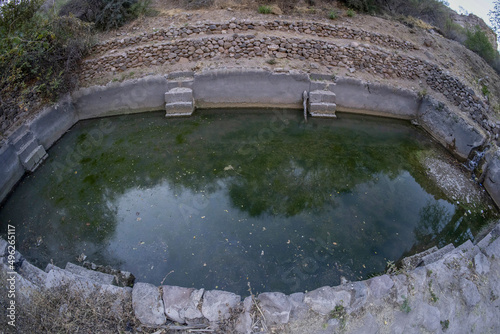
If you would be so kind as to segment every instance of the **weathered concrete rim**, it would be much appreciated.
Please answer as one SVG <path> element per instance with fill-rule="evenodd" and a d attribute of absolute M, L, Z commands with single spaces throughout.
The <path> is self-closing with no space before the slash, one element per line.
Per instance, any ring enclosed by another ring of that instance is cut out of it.
<path fill-rule="evenodd" d="M 298 71 L 281 72 L 277 73 L 261 69 L 228 69 L 208 70 L 197 73 L 172 73 L 164 75 L 154 75 L 122 82 L 80 89 L 70 96 L 66 96 L 55 105 L 44 109 L 42 113 L 24 127 L 46 150 L 70 128 L 80 120 L 117 115 L 159 110 L 165 110 L 164 94 L 174 87 L 188 87 L 193 90 L 194 105 L 199 108 L 244 107 L 283 108 L 302 108 L 302 92 L 327 91 L 336 98 L 336 105 L 339 110 L 347 112 L 409 120 L 416 122 L 460 160 L 467 160 L 473 151 L 483 147 L 488 139 L 484 131 L 475 123 L 467 119 L 464 113 L 456 113 L 446 105 L 429 96 L 423 97 L 412 91 L 378 83 L 372 83 L 352 78 L 335 78 L 319 74 L 310 74 Z M 3 201 L 24 173 L 19 148 L 14 148 L 15 139 L 12 135 L 7 141 L 7 146 L 0 151 L 0 201 Z M 500 169 L 495 167 L 500 155 L 492 154 L 488 164 L 491 168 L 487 171 L 487 189 L 495 202 L 500 206 L 500 194 L 496 190 L 496 182 L 500 182 Z"/>

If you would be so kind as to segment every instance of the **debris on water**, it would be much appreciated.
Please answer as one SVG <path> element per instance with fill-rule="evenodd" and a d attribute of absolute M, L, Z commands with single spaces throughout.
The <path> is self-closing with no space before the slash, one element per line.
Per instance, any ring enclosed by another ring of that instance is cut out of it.
<path fill-rule="evenodd" d="M 76 258 L 78 262 L 82 262 L 86 260 L 85 259 L 88 257 L 83 253 L 82 253 Z"/>
<path fill-rule="evenodd" d="M 40 236 L 38 236 L 36 242 L 36 247 L 39 247 L 43 242 L 43 238 Z"/>

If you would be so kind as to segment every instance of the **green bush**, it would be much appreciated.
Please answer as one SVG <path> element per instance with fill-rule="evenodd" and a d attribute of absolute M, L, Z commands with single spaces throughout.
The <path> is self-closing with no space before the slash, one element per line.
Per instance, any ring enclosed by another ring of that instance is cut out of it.
<path fill-rule="evenodd" d="M 464 43 L 467 38 L 466 31 L 463 27 L 456 23 L 454 23 L 449 17 L 444 21 L 444 25 L 441 29 L 444 36 L 450 39 L 457 41 L 462 44 Z"/>
<path fill-rule="evenodd" d="M 94 22 L 97 29 L 106 31 L 118 28 L 122 26 L 129 21 L 141 16 L 151 16 L 157 14 L 151 7 L 151 0 L 70 0 L 59 10 L 59 15 L 64 16 L 73 16 L 87 22 Z"/>
<path fill-rule="evenodd" d="M 346 15 L 349 17 L 354 17 L 355 15 L 355 11 L 352 9 L 348 9 Z"/>
<path fill-rule="evenodd" d="M 498 53 L 493 47 L 489 41 L 484 31 L 480 30 L 477 26 L 474 31 L 468 30 L 466 32 L 467 39 L 465 40 L 464 45 L 471 50 L 475 52 L 479 55 L 489 63 L 493 63 Z"/>
<path fill-rule="evenodd" d="M 271 14 L 271 10 L 272 11 L 270 6 L 264 5 L 260 5 L 258 8 L 258 12 L 262 14 Z"/>
<path fill-rule="evenodd" d="M 334 20 L 338 18 L 338 14 L 337 11 L 333 10 L 330 11 L 328 16 L 330 20 Z"/>
<path fill-rule="evenodd" d="M 77 80 L 74 73 L 78 66 L 80 60 L 88 50 L 92 42 L 91 25 L 72 17 L 59 17 L 49 13 L 42 14 L 37 11 L 43 2 L 36 0 L 11 1 L 0 8 L 0 115 L 5 115 L 7 119 L 13 119 L 20 111 L 26 111 L 37 103 L 56 100 L 61 94 L 67 92 L 75 86 Z"/>
<path fill-rule="evenodd" d="M 137 0 L 104 0 L 104 6 L 99 12 L 96 17 L 95 24 L 98 29 L 106 31 L 118 28 L 125 24 L 127 22 L 137 17 L 133 11 L 133 7 L 137 2 Z"/>
<path fill-rule="evenodd" d="M 131 10 L 133 14 L 135 17 L 146 16 L 154 16 L 158 14 L 158 11 L 153 9 L 152 8 L 151 6 L 152 0 L 140 0 L 136 2 L 136 3 L 132 5 Z"/>
<path fill-rule="evenodd" d="M 95 22 L 96 16 L 103 7 L 104 5 L 104 0 L 69 0 L 62 6 L 58 12 L 60 16 L 73 16 L 87 22 Z"/>
<path fill-rule="evenodd" d="M 346 6 L 347 6 L 360 12 L 364 12 L 369 13 L 373 12 L 378 11 L 380 6 L 381 5 L 376 2 L 383 2 L 379 0 L 343 0 L 340 2 L 344 2 Z"/>

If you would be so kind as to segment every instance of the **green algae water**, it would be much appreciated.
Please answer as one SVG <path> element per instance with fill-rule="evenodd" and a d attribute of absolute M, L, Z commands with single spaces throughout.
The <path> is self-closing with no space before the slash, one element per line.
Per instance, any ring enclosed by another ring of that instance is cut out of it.
<path fill-rule="evenodd" d="M 446 154 L 422 132 L 406 123 L 375 118 L 341 115 L 337 120 L 311 119 L 305 124 L 300 112 L 283 110 L 260 112 L 226 110 L 217 113 L 201 112 L 190 118 L 167 119 L 159 112 L 79 122 L 49 150 L 49 158 L 36 172 L 24 178 L 0 210 L 1 231 L 4 236 L 7 224 L 15 225 L 19 251 L 32 263 L 43 268 L 50 262 L 63 267 L 84 253 L 91 262 L 130 271 L 142 282 L 212 289 L 222 289 L 246 295 L 249 281 L 254 292 L 275 291 L 290 293 L 339 284 L 342 276 L 349 280 L 362 279 L 384 270 L 387 263 L 433 245 L 458 244 L 474 237 L 496 214 L 486 203 L 465 204 L 450 198 L 427 178 L 421 157 Z"/>

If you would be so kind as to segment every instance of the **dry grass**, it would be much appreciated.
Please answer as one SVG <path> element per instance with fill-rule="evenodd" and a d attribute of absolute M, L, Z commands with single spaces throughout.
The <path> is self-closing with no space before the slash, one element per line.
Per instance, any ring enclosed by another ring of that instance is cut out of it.
<path fill-rule="evenodd" d="M 29 302 L 18 300 L 16 306 L 16 330 L 7 324 L 6 310 L 9 300 L 5 291 L 0 291 L 0 328 L 7 333 L 70 333 L 74 334 L 113 333 L 120 333 L 135 332 L 140 324 L 134 315 L 130 299 L 118 305 L 114 304 L 116 298 L 109 294 L 100 294 L 98 290 L 85 297 L 70 291 L 66 285 L 58 288 L 44 291 L 33 291 L 30 298 Z M 4 273 L 0 271 L 0 279 L 3 283 L 6 278 Z"/>
<path fill-rule="evenodd" d="M 402 16 L 400 19 L 401 22 L 411 27 L 416 27 L 425 30 L 436 29 L 435 27 L 425 22 L 420 19 L 410 16 L 406 17 Z"/>

